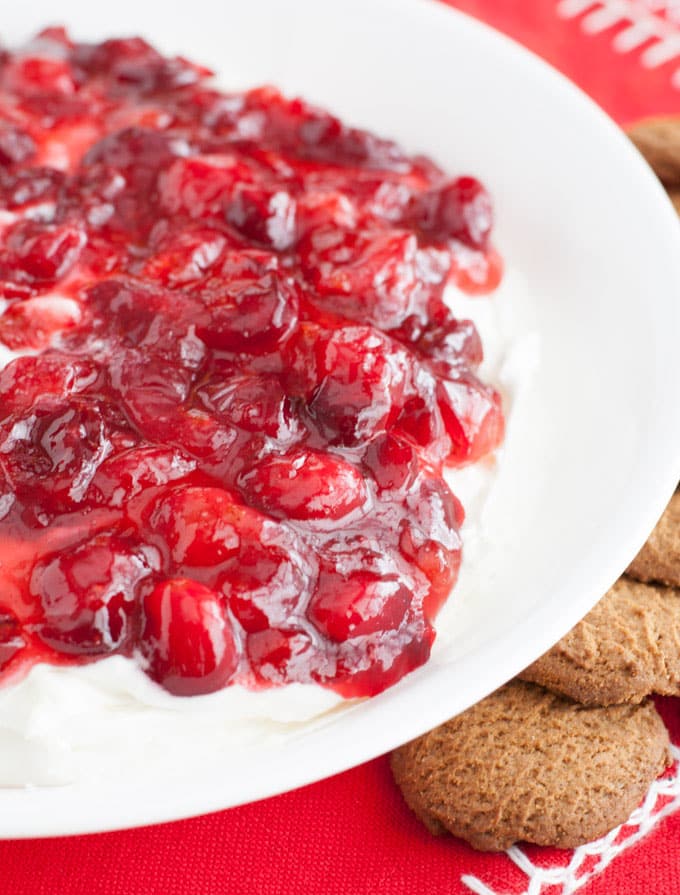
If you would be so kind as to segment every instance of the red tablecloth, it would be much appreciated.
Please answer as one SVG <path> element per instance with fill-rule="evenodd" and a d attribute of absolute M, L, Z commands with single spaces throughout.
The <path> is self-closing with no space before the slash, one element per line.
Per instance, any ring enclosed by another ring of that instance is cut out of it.
<path fill-rule="evenodd" d="M 458 840 L 432 838 L 408 812 L 391 780 L 385 757 L 328 780 L 267 801 L 200 818 L 141 830 L 67 839 L 0 843 L 0 895 L 266 895 L 469 895 L 470 891 L 483 895 L 568 895 L 577 889 L 586 895 L 675 895 L 680 892 L 680 769 L 677 763 L 615 840 L 575 853 L 525 848 L 508 855 L 479 855 Z M 680 111 L 680 2 L 672 0 L 454 0 L 456 6 L 509 33 L 564 71 L 621 123 L 649 114 Z M 675 743 L 680 745 L 680 699 L 660 702 Z"/>

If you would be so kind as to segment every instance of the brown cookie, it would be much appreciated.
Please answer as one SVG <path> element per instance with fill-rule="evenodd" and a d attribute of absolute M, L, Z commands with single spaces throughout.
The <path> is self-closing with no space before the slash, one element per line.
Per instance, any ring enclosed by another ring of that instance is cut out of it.
<path fill-rule="evenodd" d="M 669 187 L 680 187 L 680 117 L 674 116 L 644 119 L 632 127 L 627 131 L 628 135 L 662 182 Z"/>
<path fill-rule="evenodd" d="M 599 837 L 626 820 L 642 799 L 652 781 L 670 764 L 668 733 L 652 703 L 589 709 L 530 684 L 513 681 L 454 719 L 396 750 L 391 756 L 392 771 L 408 805 L 433 834 L 448 831 L 481 850 L 504 850 L 516 841 L 571 848 Z"/>
<path fill-rule="evenodd" d="M 647 541 L 627 570 L 627 574 L 641 582 L 657 582 L 678 588 L 680 588 L 680 492 L 676 492 Z"/>
<path fill-rule="evenodd" d="M 668 189 L 668 195 L 674 207 L 676 212 L 680 215 L 680 187 L 675 187 L 677 188 Z"/>
<path fill-rule="evenodd" d="M 608 705 L 639 702 L 652 693 L 667 695 L 680 695 L 680 590 L 651 586 L 622 577 L 589 614 L 560 641 L 519 676 L 524 680 L 534 682 L 586 705 Z"/>

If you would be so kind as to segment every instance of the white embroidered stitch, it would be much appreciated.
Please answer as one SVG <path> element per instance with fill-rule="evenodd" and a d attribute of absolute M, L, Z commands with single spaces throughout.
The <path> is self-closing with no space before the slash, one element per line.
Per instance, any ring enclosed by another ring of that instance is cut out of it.
<path fill-rule="evenodd" d="M 612 47 L 615 52 L 626 53 L 642 48 L 639 61 L 643 67 L 651 69 L 680 60 L 680 0 L 558 0 L 556 8 L 558 16 L 567 19 L 580 18 L 581 27 L 587 34 L 597 34 L 613 28 Z M 680 67 L 676 67 L 671 74 L 671 84 L 680 90 Z"/>
<path fill-rule="evenodd" d="M 633 812 L 628 821 L 600 839 L 575 849 L 567 866 L 540 867 L 534 864 L 520 847 L 514 846 L 506 853 L 510 859 L 527 877 L 528 884 L 526 889 L 513 895 L 541 895 L 547 888 L 551 888 L 551 895 L 571 895 L 608 867 L 617 856 L 648 834 L 663 818 L 680 809 L 680 747 L 671 746 L 674 763 L 670 774 L 653 783 L 643 803 Z M 476 895 L 510 895 L 496 891 L 472 875 L 462 875 L 461 882 Z"/>

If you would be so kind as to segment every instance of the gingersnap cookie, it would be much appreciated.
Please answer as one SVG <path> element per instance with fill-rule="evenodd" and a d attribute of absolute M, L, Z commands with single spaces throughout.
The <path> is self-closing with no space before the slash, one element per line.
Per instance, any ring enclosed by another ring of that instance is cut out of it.
<path fill-rule="evenodd" d="M 620 579 L 586 617 L 545 654 L 521 673 L 519 678 L 541 685 L 586 705 L 606 706 L 622 703 L 638 703 L 652 693 L 664 695 L 680 695 L 680 590 L 648 585 L 625 578 Z"/>
<path fill-rule="evenodd" d="M 627 134 L 652 168 L 659 178 L 669 190 L 680 190 L 680 117 L 674 116 L 643 119 L 627 130 Z"/>
<path fill-rule="evenodd" d="M 454 719 L 391 753 L 392 772 L 410 808 L 433 834 L 449 832 L 468 841 L 474 848 L 486 851 L 506 849 L 517 840 L 569 849 L 599 837 L 625 821 L 642 799 L 652 781 L 670 764 L 669 739 L 663 723 L 652 703 L 589 709 L 529 683 L 514 680 Z"/>
<path fill-rule="evenodd" d="M 680 492 L 676 492 L 644 546 L 627 569 L 628 575 L 642 582 L 655 582 L 680 588 Z"/>
<path fill-rule="evenodd" d="M 667 192 L 670 199 L 674 207 L 677 214 L 680 215 L 680 187 L 676 188 L 670 189 L 667 188 Z"/>

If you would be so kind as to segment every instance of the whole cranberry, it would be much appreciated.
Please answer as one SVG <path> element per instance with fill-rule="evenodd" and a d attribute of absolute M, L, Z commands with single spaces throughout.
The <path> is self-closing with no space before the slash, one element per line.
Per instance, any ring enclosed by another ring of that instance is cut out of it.
<path fill-rule="evenodd" d="M 298 291 L 292 280 L 277 268 L 276 262 L 264 253 L 235 253 L 225 258 L 220 271 L 221 276 L 198 285 L 194 294 L 203 302 L 206 313 L 196 327 L 197 335 L 211 348 L 234 352 L 247 352 L 255 354 L 273 350 L 291 334 L 298 322 Z"/>
<path fill-rule="evenodd" d="M 208 227 L 198 227 L 193 229 L 182 230 L 178 233 L 172 233 L 162 240 L 156 251 L 146 262 L 143 272 L 145 276 L 171 288 L 180 287 L 200 281 L 214 266 L 227 245 L 227 237 L 219 231 Z"/>
<path fill-rule="evenodd" d="M 342 229 L 335 225 L 326 225 L 310 232 L 299 244 L 301 267 L 314 290 L 309 298 L 320 308 L 361 323 L 369 323 L 383 330 L 398 328 L 412 313 L 424 314 L 431 299 L 440 297 L 445 287 L 449 261 L 439 269 L 420 251 L 414 234 L 406 230 L 376 228 L 371 230 Z"/>
<path fill-rule="evenodd" d="M 238 522 L 240 513 L 231 494 L 220 488 L 187 485 L 169 489 L 162 494 L 155 505 L 149 523 L 152 530 L 161 534 L 174 563 L 189 566 L 214 566 L 238 554 L 240 543 Z"/>
<path fill-rule="evenodd" d="M 346 698 L 369 697 L 376 695 L 393 685 L 407 674 L 422 665 L 428 660 L 435 634 L 433 629 L 425 620 L 416 619 L 397 630 L 376 632 L 356 639 L 350 639 L 337 645 L 335 654 L 336 668 L 332 682 L 334 690 Z M 389 662 L 384 661 L 386 656 L 390 657 Z"/>
<path fill-rule="evenodd" d="M 181 88 L 194 83 L 210 74 L 209 70 L 181 58 L 165 58 L 141 37 L 111 39 L 98 44 L 77 44 L 71 54 L 75 67 L 91 75 L 106 77 L 110 91 L 117 94 L 144 95 Z"/>
<path fill-rule="evenodd" d="M 359 636 L 398 628 L 411 602 L 411 593 L 396 576 L 381 577 L 368 572 L 358 572 L 345 576 L 329 570 L 321 573 L 307 612 L 309 618 L 320 632 L 333 641 L 341 642 Z"/>
<path fill-rule="evenodd" d="M 123 509 L 129 513 L 132 509 L 130 502 L 145 492 L 155 493 L 155 489 L 190 476 L 196 469 L 196 461 L 187 457 L 180 451 L 168 446 L 144 444 L 121 451 L 108 458 L 98 469 L 93 477 L 87 493 L 87 502 L 91 505 L 105 505 L 110 507 Z"/>
<path fill-rule="evenodd" d="M 225 207 L 226 218 L 238 231 L 252 241 L 276 251 L 285 251 L 293 245 L 296 237 L 296 202 L 286 190 L 247 185 L 242 185 L 237 188 L 233 200 Z"/>
<path fill-rule="evenodd" d="M 239 533 L 240 543 L 238 553 L 218 578 L 220 589 L 228 598 L 230 608 L 244 629 L 250 633 L 273 627 L 285 627 L 301 614 L 318 571 L 315 555 L 308 545 L 286 525 L 268 519 L 250 508 L 239 508 L 239 516 L 233 515 Z"/>
<path fill-rule="evenodd" d="M 365 453 L 363 462 L 372 475 L 381 491 L 395 491 L 406 488 L 411 484 L 417 474 L 420 466 L 415 448 L 406 441 L 390 434 L 374 439 L 368 446 Z"/>
<path fill-rule="evenodd" d="M 161 357 L 150 356 L 142 349 L 119 349 L 108 369 L 110 388 L 120 401 L 120 406 L 127 418 L 137 430 L 149 440 L 175 443 L 173 431 L 179 436 L 179 429 L 172 429 L 177 425 L 177 421 L 185 412 L 185 405 L 195 378 L 195 371 L 181 367 Z"/>
<path fill-rule="evenodd" d="M 115 652 L 128 647 L 136 632 L 137 596 L 141 582 L 153 573 L 154 553 L 139 547 L 116 535 L 103 533 L 81 544 L 40 561 L 31 574 L 29 590 L 38 607 L 38 616 L 32 626 L 40 639 L 60 653 L 95 656 Z"/>
<path fill-rule="evenodd" d="M 79 225 L 67 223 L 63 224 L 47 224 L 29 220 L 24 220 L 14 225 L 6 236 L 7 256 L 5 264 L 15 271 L 15 276 L 22 276 L 30 282 L 47 285 L 56 282 L 65 276 L 75 265 L 86 242 L 86 234 Z"/>
<path fill-rule="evenodd" d="M 238 188 L 243 189 L 244 184 L 253 182 L 254 174 L 247 162 L 233 153 L 220 156 L 201 157 L 196 155 L 177 159 L 158 179 L 159 200 L 162 209 L 169 215 L 183 214 L 195 220 L 200 219 L 208 222 L 212 219 L 224 221 L 225 213 Z"/>
<path fill-rule="evenodd" d="M 146 673 L 170 692 L 179 696 L 190 696 L 209 693 L 223 688 L 231 679 L 237 667 L 239 656 L 239 648 L 224 607 L 222 599 L 218 593 L 192 580 L 180 578 L 167 580 L 158 584 L 143 600 L 144 621 L 138 647 L 146 662 Z"/>
<path fill-rule="evenodd" d="M 140 201 L 143 192 L 155 186 L 159 173 L 174 160 L 183 149 L 182 143 L 168 134 L 149 128 L 133 126 L 106 135 L 89 149 L 82 161 L 81 166 L 84 171 L 95 166 L 107 166 L 123 175 L 128 186 L 137 196 Z M 149 195 L 143 197 L 148 201 Z"/>
<path fill-rule="evenodd" d="M 462 373 L 455 379 L 441 380 L 438 387 L 438 404 L 443 420 L 452 443 L 452 450 L 448 461 L 454 465 L 459 465 L 474 462 L 490 453 L 498 447 L 502 440 L 504 432 L 504 421 L 500 395 L 492 387 L 482 384 L 472 373 Z"/>
<path fill-rule="evenodd" d="M 249 502 L 277 518 L 287 518 L 307 521 L 324 520 L 335 522 L 360 509 L 368 497 L 364 479 L 356 468 L 338 455 L 322 453 L 300 448 L 285 454 L 273 454 L 261 461 L 241 479 L 242 490 Z"/>
<path fill-rule="evenodd" d="M 421 236 L 427 241 L 443 243 L 450 239 L 458 240 L 475 249 L 487 249 L 493 222 L 493 211 L 490 197 L 484 186 L 473 177 L 464 176 L 449 182 L 442 186 L 420 194 L 414 198 L 407 212 L 407 221 L 418 229 Z"/>
<path fill-rule="evenodd" d="M 423 614 L 428 621 L 433 621 L 443 604 L 450 595 L 457 579 L 461 561 L 461 547 L 447 547 L 439 541 L 429 538 L 408 523 L 404 523 L 400 538 L 400 548 L 404 556 L 420 570 L 429 581 L 429 589 L 423 600 Z"/>
<path fill-rule="evenodd" d="M 448 376 L 463 367 L 474 369 L 483 361 L 483 352 L 481 340 L 475 324 L 469 320 L 458 320 L 447 314 L 442 322 L 425 328 L 416 343 L 417 350 L 431 361 L 432 367 L 439 375 Z"/>
<path fill-rule="evenodd" d="M 50 509 L 65 511 L 81 503 L 84 499 L 89 485 L 98 467 L 114 449 L 113 434 L 107 416 L 107 408 L 100 402 L 81 398 L 68 401 L 57 401 L 47 398 L 31 410 L 11 416 L 0 426 L 0 450 L 3 455 L 4 465 L 17 492 L 27 500 L 36 499 Z"/>
<path fill-rule="evenodd" d="M 372 327 L 353 326 L 341 328 L 318 338 L 314 347 L 317 360 L 317 369 L 322 375 L 311 397 L 308 408 L 324 434 L 346 444 L 361 443 L 386 430 L 396 419 L 403 404 L 408 385 L 413 376 L 413 358 L 400 345 Z"/>
<path fill-rule="evenodd" d="M 292 444 L 302 436 L 304 429 L 291 399 L 285 392 L 277 376 L 264 374 L 232 376 L 224 381 L 217 377 L 199 389 L 199 395 L 206 406 L 220 417 L 246 431 L 263 433 L 282 444 Z"/>
<path fill-rule="evenodd" d="M 65 174 L 57 169 L 46 167 L 30 167 L 9 171 L 0 168 L 0 196 L 5 207 L 9 209 L 13 209 L 31 205 L 35 203 L 52 201 L 56 200 L 64 186 Z"/>
<path fill-rule="evenodd" d="M 34 355 L 26 355 L 16 358 L 0 370 L 0 419 L 7 414 L 30 410 L 35 406 L 39 398 L 52 397 L 61 400 L 84 391 L 95 384 L 99 374 L 98 367 L 93 360 L 53 350 Z"/>
<path fill-rule="evenodd" d="M 334 657 L 327 651 L 323 651 L 314 644 L 308 631 L 287 627 L 289 628 L 271 628 L 250 634 L 247 640 L 247 653 L 248 659 L 257 679 L 271 685 L 280 685 L 293 682 L 308 683 L 318 679 L 324 674 L 331 679 L 335 669 Z"/>

